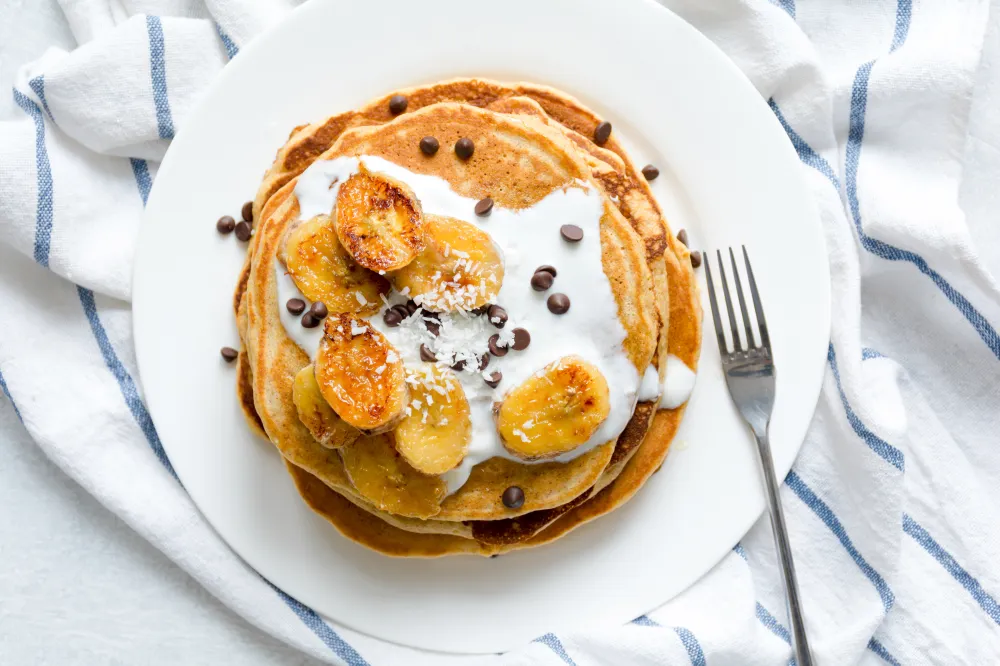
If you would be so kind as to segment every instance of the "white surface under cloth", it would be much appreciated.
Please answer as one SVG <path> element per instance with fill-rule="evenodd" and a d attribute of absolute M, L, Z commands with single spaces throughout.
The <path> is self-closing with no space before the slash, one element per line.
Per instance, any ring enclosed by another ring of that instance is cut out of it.
<path fill-rule="evenodd" d="M 21 103 L 0 102 L 0 371 L 28 430 L 19 423 L 9 400 L 0 403 L 0 663 L 269 663 L 432 664 L 776 664 L 788 662 L 787 632 L 768 523 L 762 519 L 727 558 L 690 591 L 635 623 L 598 632 L 549 636 L 513 654 L 478 659 L 418 655 L 327 624 L 256 579 L 206 529 L 155 455 L 142 428 L 141 398 L 127 389 L 134 377 L 128 307 L 129 248 L 141 215 L 142 159 L 151 178 L 166 132 L 150 84 L 149 20 L 137 14 L 160 15 L 172 121 L 180 125 L 193 97 L 229 55 L 210 16 L 234 46 L 244 44 L 293 2 L 206 0 L 62 0 L 69 21 L 55 3 L 0 1 L 0 86 L 19 85 Z M 788 125 L 824 212 L 834 280 L 833 361 L 809 436 L 782 492 L 804 593 L 808 625 L 819 664 L 992 664 L 1000 650 L 1000 557 L 998 410 L 1000 296 L 990 275 L 1000 272 L 1000 233 L 995 222 L 1000 174 L 1000 23 L 983 2 L 886 0 L 844 1 L 691 0 L 667 2 L 732 56 Z M 54 186 L 49 255 L 39 240 L 39 125 Z M 28 82 L 44 72 L 44 101 Z M 135 95 L 107 95 L 111 79 Z M 49 45 L 68 50 L 75 52 L 38 59 Z M 109 195 L 88 192 L 92 174 Z"/>

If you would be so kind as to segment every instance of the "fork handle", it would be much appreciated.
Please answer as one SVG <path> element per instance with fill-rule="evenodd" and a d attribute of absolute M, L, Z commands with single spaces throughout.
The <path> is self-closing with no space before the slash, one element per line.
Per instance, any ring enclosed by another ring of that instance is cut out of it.
<path fill-rule="evenodd" d="M 765 484 L 772 529 L 786 593 L 787 608 L 791 629 L 792 646 L 798 666 L 813 666 L 813 661 L 806 635 L 793 559 L 779 494 L 779 483 L 775 474 L 769 440 L 766 432 L 760 434 L 754 432 L 765 479 Z"/>

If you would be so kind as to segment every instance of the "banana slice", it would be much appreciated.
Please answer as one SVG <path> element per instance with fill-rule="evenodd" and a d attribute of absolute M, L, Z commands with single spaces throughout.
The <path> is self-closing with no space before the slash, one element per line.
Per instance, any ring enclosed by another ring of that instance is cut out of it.
<path fill-rule="evenodd" d="M 609 389 L 606 380 L 595 366 L 576 356 L 566 356 L 547 366 L 510 391 L 501 403 L 495 407 L 495 418 L 498 432 L 507 450 L 525 460 L 550 458 L 569 451 L 588 441 L 610 412 Z"/>
<path fill-rule="evenodd" d="M 470 410 L 463 388 L 454 374 L 449 370 L 434 366 L 408 372 L 407 380 L 410 390 L 410 402 L 406 410 L 407 414 L 394 431 L 396 448 L 409 464 L 424 474 L 439 475 L 456 467 L 464 458 L 472 437 Z"/>
<path fill-rule="evenodd" d="M 300 419 L 318 442 L 327 448 L 336 449 L 350 444 L 360 436 L 360 432 L 337 415 L 323 397 L 315 377 L 314 366 L 310 365 L 302 369 L 294 378 L 292 395 Z"/>
<path fill-rule="evenodd" d="M 391 429 L 399 420 L 408 401 L 403 360 L 387 339 L 366 321 L 346 314 L 328 317 L 325 322 L 324 335 L 320 343 L 315 362 L 315 377 L 323 398 L 344 421 L 364 432 L 373 433 Z"/>
<path fill-rule="evenodd" d="M 398 270 L 411 262 L 424 247 L 424 223 L 420 203 L 407 185 L 383 174 L 372 174 L 362 166 L 361 170 L 348 178 L 339 189 L 336 206 L 336 232 L 343 246 L 359 265 L 374 271 L 387 271 Z"/>
<path fill-rule="evenodd" d="M 287 270 L 298 288 L 309 301 L 322 301 L 330 312 L 347 312 L 369 316 L 378 312 L 382 304 L 381 295 L 389 291 L 389 283 L 385 278 L 358 265 L 340 243 L 330 216 L 319 215 L 297 226 L 289 235 L 284 246 L 284 257 Z"/>
<path fill-rule="evenodd" d="M 339 450 L 347 475 L 357 491 L 379 509 L 396 515 L 417 518 L 429 518 L 439 513 L 441 502 L 447 494 L 447 486 L 440 478 L 422 474 L 409 465 L 394 448 L 392 435 L 388 432 L 378 435 L 361 437 L 352 444 Z"/>
<path fill-rule="evenodd" d="M 409 288 L 409 295 L 423 306 L 435 311 L 472 310 L 494 301 L 500 290 L 504 274 L 503 260 L 489 235 L 471 224 L 454 218 L 432 215 L 425 215 L 426 244 L 424 250 L 408 265 L 392 274 L 391 279 L 398 290 Z"/>

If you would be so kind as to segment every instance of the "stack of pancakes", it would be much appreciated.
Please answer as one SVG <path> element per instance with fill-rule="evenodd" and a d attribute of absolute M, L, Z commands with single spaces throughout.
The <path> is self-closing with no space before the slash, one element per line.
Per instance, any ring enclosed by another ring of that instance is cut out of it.
<path fill-rule="evenodd" d="M 253 204 L 254 232 L 233 301 L 243 346 L 239 356 L 238 395 L 251 427 L 277 446 L 304 500 L 347 537 L 377 551 L 394 556 L 437 556 L 459 553 L 490 555 L 549 542 L 626 502 L 662 464 L 685 407 L 661 410 L 657 400 L 638 403 L 621 435 L 568 459 L 545 460 L 492 457 L 476 465 L 462 487 L 444 493 L 438 477 L 413 468 L 394 442 L 398 419 L 361 424 L 338 402 L 313 391 L 321 374 L 321 358 L 312 367 L 309 356 L 282 325 L 275 260 L 287 261 L 289 235 L 303 224 L 295 189 L 300 175 L 316 161 L 359 156 L 385 159 L 411 172 L 441 178 L 459 195 L 514 211 L 528 208 L 556 190 L 585 185 L 601 193 L 605 201 L 600 223 L 601 267 L 609 280 L 625 335 L 621 347 L 640 377 L 652 363 L 663 383 L 669 355 L 695 370 L 699 354 L 701 313 L 688 249 L 673 236 L 646 182 L 617 141 L 609 125 L 570 96 L 543 86 L 462 79 L 396 92 L 359 109 L 294 129 L 263 181 Z M 323 345 L 333 345 L 334 327 L 379 315 L 362 296 L 358 306 L 329 304 Z M 421 137 L 435 137 L 441 150 L 431 156 L 419 146 Z M 476 150 L 471 158 L 452 149 L 460 139 L 470 139 Z M 510 502 L 509 489 L 519 489 L 518 501 Z M 386 279 L 373 272 L 367 286 Z"/>

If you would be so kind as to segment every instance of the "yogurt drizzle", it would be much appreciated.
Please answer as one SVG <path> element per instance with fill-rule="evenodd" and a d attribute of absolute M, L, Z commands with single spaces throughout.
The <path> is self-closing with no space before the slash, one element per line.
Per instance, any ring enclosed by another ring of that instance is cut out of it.
<path fill-rule="evenodd" d="M 474 212 L 476 201 L 455 193 L 444 179 L 415 173 L 376 156 L 362 156 L 315 162 L 301 174 L 295 188 L 302 220 L 332 211 L 340 185 L 363 165 L 371 172 L 382 172 L 407 184 L 419 199 L 425 213 L 448 216 L 469 222 L 489 233 L 504 258 L 504 279 L 496 302 L 506 309 L 509 319 L 502 331 L 489 324 L 486 318 L 463 313 L 441 314 L 441 339 L 457 334 L 483 354 L 490 335 L 498 332 L 507 337 L 515 327 L 523 327 L 532 334 L 529 348 L 490 359 L 486 374 L 499 369 L 504 377 L 496 389 L 489 388 L 477 368 L 456 372 L 471 407 L 472 437 L 467 454 L 460 466 L 442 475 L 451 494 L 463 486 L 475 465 L 496 456 L 519 461 L 504 448 L 496 432 L 491 405 L 531 375 L 565 355 L 577 355 L 599 367 L 611 388 L 609 416 L 586 443 L 552 460 L 565 463 L 618 436 L 628 423 L 639 395 L 640 377 L 621 345 L 627 335 L 617 316 L 617 306 L 608 280 L 601 267 L 600 224 L 604 204 L 601 194 L 589 183 L 554 191 L 529 208 L 516 211 L 495 206 L 489 217 L 477 217 Z M 285 301 L 302 296 L 279 260 L 275 259 L 280 319 L 288 335 L 314 360 L 323 328 L 306 329 L 284 306 Z M 386 327 L 380 313 L 369 321 L 394 344 L 407 366 L 419 366 L 419 340 L 435 341 L 421 326 Z M 536 293 L 529 282 L 537 266 L 553 264 L 559 273 L 551 290 Z M 554 315 L 546 309 L 546 297 L 555 292 L 566 293 L 574 304 L 565 315 Z M 559 227 L 569 222 L 584 229 L 583 241 L 571 244 L 560 238 Z M 408 298 L 392 291 L 381 311 Z M 676 400 L 681 392 L 668 390 L 662 392 Z"/>

